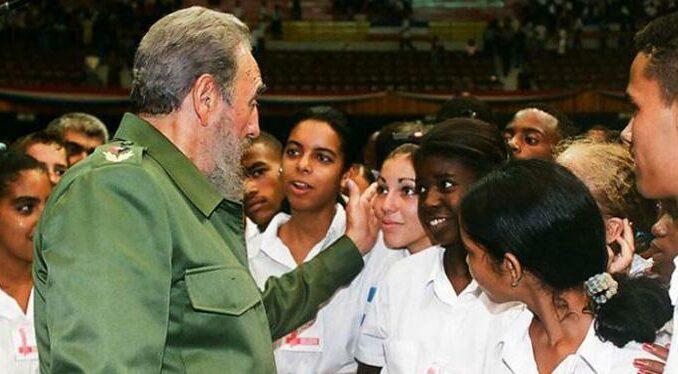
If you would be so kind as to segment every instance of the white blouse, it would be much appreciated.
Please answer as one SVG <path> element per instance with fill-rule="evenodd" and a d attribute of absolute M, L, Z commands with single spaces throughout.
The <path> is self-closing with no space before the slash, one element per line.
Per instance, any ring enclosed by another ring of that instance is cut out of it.
<path fill-rule="evenodd" d="M 356 350 L 356 359 L 370 366 L 383 367 L 382 373 L 427 373 L 478 373 L 481 367 L 490 320 L 500 311 L 506 309 L 509 305 L 499 306 L 490 302 L 474 280 L 458 295 L 445 273 L 443 265 L 444 248 L 435 246 L 395 263 L 382 281 L 380 289 L 363 325 Z"/>
<path fill-rule="evenodd" d="M 376 281 L 390 264 L 404 257 L 404 251 L 386 249 L 380 239 L 373 250 L 363 257 L 365 265 L 362 271 L 349 285 L 338 290 L 322 307 L 317 314 L 315 319 L 274 343 L 274 353 L 278 373 L 301 374 L 330 373 L 348 373 L 355 372 L 357 366 L 354 360 L 354 351 L 360 324 L 371 299 L 376 292 Z M 289 250 L 278 236 L 279 227 L 291 217 L 284 213 L 280 213 L 272 219 L 265 231 L 257 236 L 250 238 L 247 243 L 250 270 L 258 286 L 263 289 L 266 281 L 270 276 L 280 276 L 298 267 Z M 325 237 L 310 250 L 304 262 L 311 260 L 344 234 L 346 222 L 346 215 L 342 205 L 337 205 L 336 214 Z"/>
<path fill-rule="evenodd" d="M 16 300 L 0 289 L 0 373 L 7 374 L 35 374 L 39 373 L 39 366 L 37 346 L 35 336 L 33 318 L 33 291 L 31 291 L 27 311 L 25 315 Z"/>
<path fill-rule="evenodd" d="M 529 335 L 529 327 L 533 319 L 533 313 L 523 306 L 519 312 L 505 313 L 502 317 L 494 320 L 490 328 L 491 334 L 485 358 L 483 373 L 492 374 L 539 374 L 534 356 L 531 339 Z M 650 354 L 642 350 L 641 344 L 633 342 L 629 343 L 623 348 L 619 348 L 610 342 L 604 342 L 596 336 L 593 321 L 584 340 L 575 353 L 568 356 L 556 367 L 552 374 L 634 374 L 638 371 L 633 365 L 634 360 L 640 358 L 654 358 Z"/>

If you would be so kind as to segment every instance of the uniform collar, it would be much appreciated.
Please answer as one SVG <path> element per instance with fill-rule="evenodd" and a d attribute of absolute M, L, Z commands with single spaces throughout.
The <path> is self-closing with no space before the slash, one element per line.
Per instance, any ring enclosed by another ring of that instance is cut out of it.
<path fill-rule="evenodd" d="M 290 215 L 281 211 L 271 220 L 266 229 L 260 236 L 261 240 L 257 241 L 258 249 L 254 249 L 252 256 L 256 256 L 259 252 L 263 252 L 268 257 L 290 269 L 295 269 L 297 265 L 288 248 L 279 237 L 278 233 L 280 226 L 290 219 Z M 307 255 L 305 262 L 315 257 L 318 253 L 326 248 L 337 239 L 345 233 L 346 215 L 344 208 L 340 204 L 336 204 L 336 211 L 329 228 L 324 238 L 312 248 Z"/>
<path fill-rule="evenodd" d="M 453 305 L 460 301 L 462 298 L 471 297 L 475 298 L 479 297 L 481 291 L 476 281 L 472 280 L 460 294 L 457 294 L 445 272 L 444 268 L 443 259 L 445 251 L 445 248 L 439 246 L 435 246 L 426 250 L 434 260 L 432 264 L 430 273 L 426 283 L 427 285 L 432 284 L 434 293 L 440 300 L 449 305 Z"/>
<path fill-rule="evenodd" d="M 531 342 L 529 335 L 529 327 L 533 318 L 533 314 L 525 307 L 518 315 L 515 321 L 500 339 L 498 343 L 501 359 L 513 372 L 520 373 L 536 373 L 537 369 Z M 593 321 L 584 340 L 575 353 L 565 359 L 572 359 L 572 355 L 576 356 L 587 364 L 593 373 L 609 373 L 612 363 L 611 359 L 616 348 L 611 343 L 607 343 L 600 340 L 595 333 L 595 321 Z"/>
<path fill-rule="evenodd" d="M 21 317 L 28 319 L 33 319 L 33 297 L 34 293 L 32 288 L 29 298 L 27 310 L 25 314 L 24 314 L 16 300 L 0 289 L 0 317 L 11 319 L 15 319 Z"/>
<path fill-rule="evenodd" d="M 156 160 L 184 194 L 207 218 L 225 198 L 216 188 L 174 144 L 148 122 L 131 113 L 125 113 L 121 122 L 120 126 L 115 135 L 115 139 L 130 141 L 145 148 L 150 157 Z"/>
<path fill-rule="evenodd" d="M 261 235 L 261 233 L 258 227 L 259 226 L 248 217 L 246 217 L 245 220 L 245 235 L 246 241 L 250 241 L 252 240 L 259 235 Z"/>
<path fill-rule="evenodd" d="M 529 334 L 529 326 L 534 315 L 526 308 L 517 315 L 516 319 L 501 337 L 498 342 L 499 355 L 502 362 L 515 373 L 536 373 L 537 369 L 533 351 Z"/>
<path fill-rule="evenodd" d="M 610 342 L 603 342 L 595 335 L 595 321 L 593 321 L 583 342 L 577 350 L 576 354 L 584 360 L 592 369 L 596 373 L 606 373 L 610 371 L 613 355 L 617 348 Z"/>

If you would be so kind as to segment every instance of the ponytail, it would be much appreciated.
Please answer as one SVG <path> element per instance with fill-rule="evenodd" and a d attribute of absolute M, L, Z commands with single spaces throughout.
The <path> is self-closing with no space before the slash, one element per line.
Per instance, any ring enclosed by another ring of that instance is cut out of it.
<path fill-rule="evenodd" d="M 616 346 L 621 348 L 631 341 L 643 343 L 652 343 L 656 338 L 657 331 L 663 327 L 672 317 L 673 311 L 668 291 L 657 279 L 644 276 L 632 278 L 622 274 L 611 275 L 617 283 L 617 293 L 601 304 L 592 300 L 592 306 L 596 317 L 594 326 L 597 337 L 604 341 L 610 341 Z"/>

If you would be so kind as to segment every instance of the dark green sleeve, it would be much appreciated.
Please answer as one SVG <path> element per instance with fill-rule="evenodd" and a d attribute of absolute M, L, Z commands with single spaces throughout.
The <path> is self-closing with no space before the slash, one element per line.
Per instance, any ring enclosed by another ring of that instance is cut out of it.
<path fill-rule="evenodd" d="M 272 337 L 276 340 L 285 335 L 309 320 L 315 315 L 319 306 L 335 293 L 339 287 L 349 284 L 363 267 L 362 257 L 352 241 L 347 236 L 343 236 L 312 260 L 301 265 L 296 269 L 280 277 L 272 277 L 267 280 L 262 297 L 268 318 Z"/>
<path fill-rule="evenodd" d="M 34 267 L 35 289 L 35 321 L 41 373 L 160 373 L 168 322 L 169 294 L 171 282 L 171 237 L 161 192 L 152 179 L 137 165 L 110 165 L 86 172 L 64 189 L 57 187 L 56 194 L 50 201 L 38 229 Z"/>

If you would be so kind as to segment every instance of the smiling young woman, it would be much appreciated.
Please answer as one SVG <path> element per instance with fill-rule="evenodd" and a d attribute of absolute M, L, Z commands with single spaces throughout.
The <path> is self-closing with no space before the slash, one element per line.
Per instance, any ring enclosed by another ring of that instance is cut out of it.
<path fill-rule="evenodd" d="M 389 372 L 412 373 L 449 371 L 475 373 L 481 358 L 486 327 L 491 316 L 489 304 L 469 274 L 465 259 L 466 254 L 458 232 L 457 214 L 460 200 L 473 182 L 506 161 L 508 157 L 504 141 L 497 128 L 478 120 L 457 118 L 437 124 L 423 138 L 419 149 L 414 153 L 413 164 L 416 172 L 417 210 L 420 223 L 432 241 L 438 245 L 397 262 L 389 269 L 382 282 L 363 325 L 356 350 L 356 359 L 360 362 L 359 373 L 379 372 L 381 367 Z"/>
<path fill-rule="evenodd" d="M 385 160 L 382 165 L 377 182 L 377 196 L 374 203 L 376 215 L 379 219 L 384 242 L 388 248 L 397 249 L 406 249 L 411 255 L 431 247 L 431 242 L 418 218 L 417 212 L 418 196 L 416 188 L 416 178 L 412 158 L 419 146 L 412 144 L 404 144 L 393 151 Z"/>

